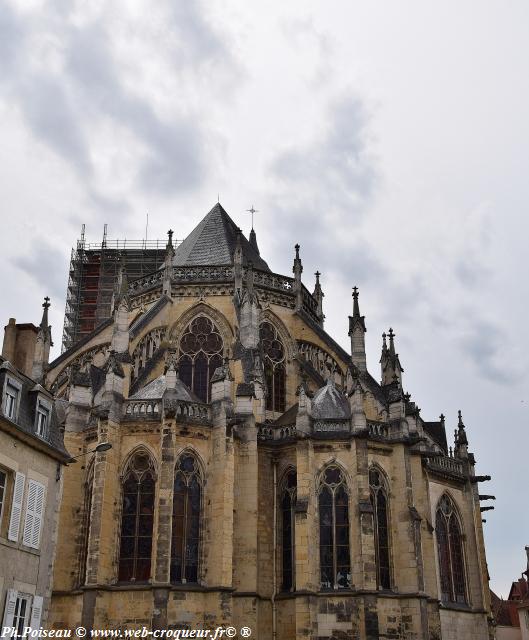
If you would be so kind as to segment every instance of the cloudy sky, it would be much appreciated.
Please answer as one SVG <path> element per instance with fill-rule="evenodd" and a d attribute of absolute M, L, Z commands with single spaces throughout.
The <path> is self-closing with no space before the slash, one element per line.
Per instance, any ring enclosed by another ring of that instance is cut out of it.
<path fill-rule="evenodd" d="M 526 1 L 362 2 L 210 0 L 206 2 L 144 1 L 3 0 L 0 5 L 0 190 L 2 277 L 0 281 L 1 320 L 39 321 L 41 297 L 51 295 L 56 349 L 59 354 L 69 255 L 84 222 L 89 240 L 100 241 L 105 222 L 111 238 L 142 239 L 149 212 L 149 238 L 163 238 L 169 226 L 182 239 L 219 198 L 247 234 L 250 222 L 245 210 L 254 204 L 260 250 L 274 271 L 291 273 L 294 243 L 300 242 L 306 284 L 312 289 L 316 268 L 322 272 L 327 330 L 347 348 L 347 314 L 351 309 L 350 286 L 360 286 L 362 311 L 366 316 L 369 367 L 377 376 L 381 332 L 393 325 L 405 374 L 404 384 L 429 420 L 444 412 L 451 433 L 461 407 L 479 472 L 494 477 L 481 491 L 497 495 L 496 510 L 487 514 L 485 528 L 492 587 L 504 596 L 525 565 L 524 545 L 529 544 L 528 480 L 529 408 L 526 322 L 529 295 L 527 278 L 529 109 L 529 6 Z"/>

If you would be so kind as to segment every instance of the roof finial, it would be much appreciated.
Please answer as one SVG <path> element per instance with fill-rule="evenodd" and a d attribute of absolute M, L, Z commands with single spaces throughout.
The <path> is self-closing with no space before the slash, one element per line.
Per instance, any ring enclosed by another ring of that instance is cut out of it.
<path fill-rule="evenodd" d="M 388 349 L 387 346 L 386 338 L 386 334 L 384 331 L 382 334 L 383 341 L 382 350 L 382 354 L 384 355 L 386 354 Z"/>
<path fill-rule="evenodd" d="M 251 213 L 251 228 L 253 231 L 254 225 L 254 214 L 259 211 L 257 210 L 256 210 L 252 204 L 251 208 L 246 210 L 247 212 Z"/>
<path fill-rule="evenodd" d="M 301 245 L 297 244 L 295 246 L 295 250 L 296 256 L 295 254 L 295 259 L 299 260 L 300 258 L 299 254 L 300 246 Z"/>
<path fill-rule="evenodd" d="M 354 300 L 353 305 L 353 317 L 360 317 L 360 315 L 358 299 L 359 292 L 357 286 L 354 286 L 352 295 Z"/>
<path fill-rule="evenodd" d="M 40 326 L 42 329 L 47 330 L 48 328 L 48 310 L 50 307 L 50 297 L 46 296 L 42 305 L 43 309 L 43 314 Z"/>
<path fill-rule="evenodd" d="M 167 248 L 171 247 L 172 249 L 173 245 L 172 239 L 173 237 L 173 233 L 174 233 L 172 229 L 169 229 L 167 233 L 168 237 L 168 239 Z"/>
<path fill-rule="evenodd" d="M 389 350 L 391 355 L 394 356 L 395 354 L 394 339 L 395 335 L 392 328 L 390 327 L 388 334 L 389 340 Z"/>

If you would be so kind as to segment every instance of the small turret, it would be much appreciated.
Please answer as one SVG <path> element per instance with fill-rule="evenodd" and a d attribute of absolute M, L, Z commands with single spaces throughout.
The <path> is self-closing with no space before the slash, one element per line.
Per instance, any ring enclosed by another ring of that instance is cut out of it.
<path fill-rule="evenodd" d="M 382 385 L 385 385 L 397 382 L 399 387 L 402 388 L 402 372 L 404 371 L 400 363 L 399 357 L 395 350 L 394 339 L 395 335 L 392 328 L 390 328 L 388 333 L 389 341 L 389 349 L 386 343 L 386 334 L 383 334 L 383 343 L 381 360 L 380 360 L 382 372 Z"/>
<path fill-rule="evenodd" d="M 295 257 L 293 266 L 294 280 L 294 284 L 293 289 L 296 296 L 296 309 L 299 310 L 302 308 L 302 289 L 301 276 L 303 269 L 302 263 L 299 255 L 300 245 L 296 243 L 295 248 Z"/>
<path fill-rule="evenodd" d="M 348 334 L 351 339 L 351 353 L 352 361 L 359 370 L 363 372 L 367 371 L 365 344 L 365 335 L 366 329 L 364 316 L 360 315 L 358 299 L 358 289 L 355 285 L 353 288 L 353 316 L 349 316 L 349 330 Z M 384 342 L 385 345 L 385 337 Z"/>
<path fill-rule="evenodd" d="M 49 360 L 49 354 L 51 346 L 53 346 L 51 331 L 48 318 L 48 310 L 50 306 L 50 298 L 45 296 L 43 304 L 43 315 L 38 330 L 35 347 L 33 363 L 31 376 L 35 381 L 42 382 L 44 377 Z"/>
<path fill-rule="evenodd" d="M 465 426 L 463 422 L 461 410 L 458 410 L 458 426 L 454 433 L 454 456 L 460 459 L 468 459 L 468 441 Z"/>
<path fill-rule="evenodd" d="M 323 327 L 324 319 L 325 317 L 323 311 L 323 300 L 324 294 L 321 287 L 319 278 L 321 274 L 318 270 L 315 274 L 316 279 L 314 292 L 312 293 L 313 297 L 317 302 L 317 313 L 319 320 L 321 326 Z"/>

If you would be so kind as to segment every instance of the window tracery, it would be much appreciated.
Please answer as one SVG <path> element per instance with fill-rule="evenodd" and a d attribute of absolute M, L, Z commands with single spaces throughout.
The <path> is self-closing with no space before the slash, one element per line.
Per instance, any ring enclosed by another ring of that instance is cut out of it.
<path fill-rule="evenodd" d="M 151 457 L 145 452 L 141 451 L 136 453 L 129 462 L 126 473 L 123 479 L 123 491 L 121 525 L 120 550 L 118 580 L 124 582 L 146 581 L 150 578 L 151 566 L 155 489 L 155 475 Z"/>
<path fill-rule="evenodd" d="M 383 589 L 391 589 L 390 555 L 388 505 L 388 493 L 382 472 L 374 466 L 369 472 L 370 497 L 373 510 L 374 537 L 377 579 L 377 587 Z"/>
<path fill-rule="evenodd" d="M 280 503 L 281 533 L 282 587 L 282 591 L 292 591 L 295 587 L 295 512 L 297 485 L 297 475 L 295 470 L 291 468 L 286 475 L 283 484 Z"/>
<path fill-rule="evenodd" d="M 223 339 L 217 326 L 206 315 L 199 315 L 190 322 L 180 338 L 179 351 L 179 378 L 204 402 L 210 402 L 211 392 L 211 379 L 216 369 L 222 365 L 224 348 Z"/>
<path fill-rule="evenodd" d="M 263 322 L 260 326 L 260 337 L 262 349 L 266 389 L 266 410 L 270 411 L 281 412 L 285 412 L 286 389 L 285 348 L 275 327 L 270 322 Z"/>
<path fill-rule="evenodd" d="M 193 454 L 186 452 L 178 459 L 175 470 L 173 501 L 170 578 L 172 583 L 197 583 L 199 575 L 199 558 L 202 493 L 202 479 L 199 464 L 196 458 Z"/>
<path fill-rule="evenodd" d="M 466 603 L 465 571 L 464 565 L 463 537 L 460 523 L 452 500 L 445 493 L 440 500 L 436 513 L 436 527 L 435 527 L 437 542 L 440 574 L 441 598 L 443 602 Z"/>
<path fill-rule="evenodd" d="M 320 550 L 320 572 L 321 588 L 326 589 L 336 589 L 349 588 L 351 584 L 351 574 L 349 536 L 349 499 L 345 477 L 340 467 L 331 463 L 324 471 L 321 476 L 318 497 L 319 512 Z"/>
<path fill-rule="evenodd" d="M 132 354 L 133 364 L 131 378 L 132 383 L 138 378 L 162 343 L 164 336 L 166 330 L 162 327 L 158 327 L 145 335 L 140 341 Z"/>

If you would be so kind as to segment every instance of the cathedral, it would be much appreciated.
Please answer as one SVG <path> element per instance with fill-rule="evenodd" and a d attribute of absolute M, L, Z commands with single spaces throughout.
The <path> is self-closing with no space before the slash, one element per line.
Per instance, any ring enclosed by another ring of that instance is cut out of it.
<path fill-rule="evenodd" d="M 351 350 L 345 350 L 324 330 L 323 295 L 318 273 L 312 293 L 303 283 L 300 247 L 295 245 L 292 277 L 275 273 L 260 254 L 254 229 L 247 239 L 220 204 L 216 205 L 178 246 L 170 231 L 162 265 L 140 278 L 129 279 L 124 263 L 118 271 L 108 317 L 46 366 L 45 385 L 55 395 L 67 452 L 78 459 L 65 470 L 48 626 L 57 629 L 185 629 L 248 628 L 258 640 L 375 639 L 483 640 L 494 637 L 478 484 L 489 477 L 477 475 L 461 412 L 448 421 L 455 429 L 454 444 L 448 444 L 444 417 L 428 422 L 405 390 L 394 330 L 383 333 L 379 372 L 372 376 L 366 367 L 365 320 L 360 311 L 359 291 L 354 287 L 348 324 Z"/>

